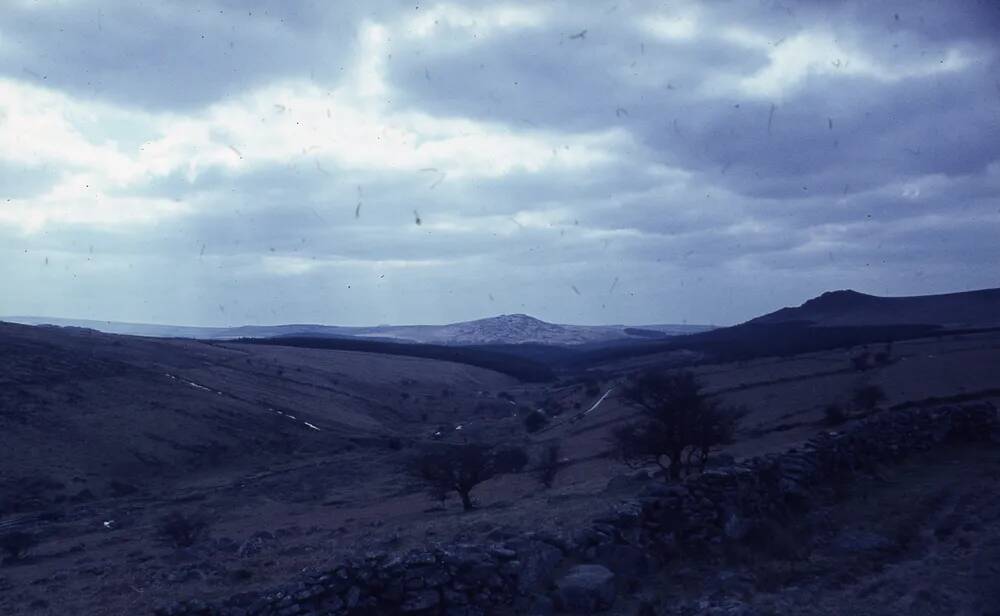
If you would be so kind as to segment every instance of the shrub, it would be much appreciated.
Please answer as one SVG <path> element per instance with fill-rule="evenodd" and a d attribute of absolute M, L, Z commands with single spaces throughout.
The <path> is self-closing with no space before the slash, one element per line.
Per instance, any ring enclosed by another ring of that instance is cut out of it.
<path fill-rule="evenodd" d="M 559 444 L 551 444 L 544 450 L 536 470 L 536 477 L 544 487 L 549 488 L 553 486 L 555 478 L 562 466 L 560 459 L 561 449 Z"/>
<path fill-rule="evenodd" d="M 867 351 L 851 357 L 851 364 L 856 371 L 862 372 L 866 371 L 871 367 L 870 360 L 870 353 Z"/>
<path fill-rule="evenodd" d="M 0 548 L 6 556 L 4 561 L 16 562 L 25 560 L 30 552 L 39 542 L 37 536 L 26 532 L 14 531 L 0 536 Z"/>
<path fill-rule="evenodd" d="M 525 415 L 524 420 L 525 428 L 529 433 L 533 433 L 539 431 L 549 423 L 549 418 L 542 410 L 535 410 Z"/>
<path fill-rule="evenodd" d="M 625 388 L 625 401 L 642 412 L 644 420 L 620 427 L 612 433 L 618 454 L 628 465 L 637 466 L 654 463 L 662 468 L 668 481 L 679 479 L 686 470 L 703 469 L 709 455 L 715 446 L 732 442 L 736 424 L 743 413 L 740 409 L 721 406 L 707 396 L 693 374 L 686 372 L 664 375 L 648 372 L 635 379 Z"/>
<path fill-rule="evenodd" d="M 870 384 L 858 387 L 854 391 L 852 395 L 852 400 L 855 406 L 861 410 L 870 411 L 874 410 L 880 403 L 886 400 L 886 396 L 884 391 L 880 386 Z"/>
<path fill-rule="evenodd" d="M 563 405 L 559 401 L 552 399 L 548 399 L 543 403 L 543 408 L 546 414 L 551 417 L 556 417 L 563 413 L 565 409 Z"/>
<path fill-rule="evenodd" d="M 824 415 L 825 421 L 828 425 L 833 426 L 839 425 L 845 422 L 848 418 L 848 417 L 844 409 L 838 404 L 834 403 L 827 406 L 824 410 Z"/>
<path fill-rule="evenodd" d="M 893 350 L 893 343 L 890 341 L 886 343 L 883 351 L 876 353 L 874 357 L 875 362 L 880 365 L 887 365 L 891 363 Z"/>
<path fill-rule="evenodd" d="M 189 547 L 193 545 L 206 535 L 208 530 L 208 522 L 204 517 L 194 514 L 189 515 L 179 512 L 173 512 L 161 518 L 157 528 L 157 532 L 160 538 L 178 548 Z"/>

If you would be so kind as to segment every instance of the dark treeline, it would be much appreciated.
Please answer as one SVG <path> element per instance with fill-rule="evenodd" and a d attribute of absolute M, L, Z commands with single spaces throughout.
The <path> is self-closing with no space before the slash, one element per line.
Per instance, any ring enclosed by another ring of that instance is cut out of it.
<path fill-rule="evenodd" d="M 777 324 L 747 323 L 735 326 L 660 340 L 624 340 L 569 346 L 534 344 L 501 344 L 454 346 L 321 337 L 291 336 L 266 339 L 239 339 L 246 343 L 370 352 L 418 357 L 462 363 L 497 371 L 528 382 L 547 382 L 555 379 L 558 373 L 572 373 L 612 361 L 674 351 L 693 351 L 703 357 L 698 361 L 735 361 L 772 356 L 786 356 L 832 349 L 934 336 L 949 336 L 991 331 L 987 329 L 948 330 L 935 325 L 819 326 L 805 322 L 790 322 Z"/>
<path fill-rule="evenodd" d="M 672 338 L 666 341 L 588 350 L 573 358 L 567 367 L 595 365 L 607 361 L 664 352 L 687 350 L 704 354 L 709 361 L 735 361 L 771 356 L 785 356 L 864 344 L 883 343 L 928 336 L 940 332 L 940 327 L 935 325 L 836 326 L 832 327 L 819 327 L 806 322 L 790 322 L 778 324 L 758 324 L 750 323 Z"/>
<path fill-rule="evenodd" d="M 473 347 L 391 342 L 339 338 L 296 336 L 284 336 L 275 338 L 247 338 L 234 341 L 243 343 L 354 351 L 406 356 L 462 363 L 496 371 L 527 382 L 545 382 L 554 380 L 555 376 L 553 369 L 543 363 L 518 355 Z"/>

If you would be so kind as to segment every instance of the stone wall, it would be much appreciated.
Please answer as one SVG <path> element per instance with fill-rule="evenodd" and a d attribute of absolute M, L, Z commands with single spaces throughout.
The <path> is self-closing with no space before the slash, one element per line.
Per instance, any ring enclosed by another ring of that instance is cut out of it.
<path fill-rule="evenodd" d="M 155 610 L 158 615 L 309 616 L 325 614 L 444 614 L 449 616 L 496 613 L 547 614 L 555 607 L 587 612 L 601 609 L 614 600 L 614 589 L 608 582 L 618 576 L 618 586 L 684 551 L 705 552 L 730 541 L 739 541 L 758 524 L 796 514 L 809 507 L 809 501 L 828 492 L 858 472 L 899 461 L 907 455 L 929 449 L 947 441 L 996 443 L 1000 430 L 996 408 L 983 404 L 883 412 L 837 432 L 824 433 L 798 450 L 752 459 L 730 467 L 711 470 L 678 485 L 648 481 L 636 498 L 619 503 L 584 528 L 558 533 L 530 533 L 492 545 L 443 545 L 402 554 L 369 554 L 269 592 L 240 594 L 215 605 L 191 600 Z"/>

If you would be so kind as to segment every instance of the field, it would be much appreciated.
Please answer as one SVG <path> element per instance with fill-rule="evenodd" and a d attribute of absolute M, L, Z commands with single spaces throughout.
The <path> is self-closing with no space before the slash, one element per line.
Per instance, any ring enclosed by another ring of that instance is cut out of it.
<path fill-rule="evenodd" d="M 0 613 L 132 615 L 181 597 L 217 598 L 266 587 L 365 548 L 399 549 L 453 539 L 484 543 L 522 529 L 566 528 L 588 520 L 637 485 L 632 470 L 610 456 L 609 431 L 636 413 L 619 396 L 626 378 L 638 370 L 676 364 L 676 352 L 617 359 L 576 372 L 564 371 L 551 383 L 528 383 L 479 367 L 430 359 L 352 351 L 115 336 L 88 331 L 0 324 L 0 429 L 3 433 L 0 529 L 36 532 L 42 541 L 25 560 L 0 567 Z M 831 426 L 823 410 L 832 403 L 848 406 L 852 392 L 862 385 L 879 385 L 887 396 L 880 408 L 927 404 L 949 399 L 1000 401 L 1000 333 L 987 331 L 845 348 L 724 363 L 699 363 L 692 369 L 722 402 L 746 407 L 734 444 L 719 452 L 739 459 L 792 448 Z M 544 489 L 531 472 L 498 476 L 474 488 L 478 509 L 464 514 L 455 495 L 439 501 L 405 471 L 419 444 L 436 441 L 435 432 L 447 443 L 476 439 L 525 447 L 534 463 L 548 445 L 559 443 L 563 465 L 551 489 Z M 874 506 L 830 505 L 837 527 L 865 526 L 886 511 L 942 490 L 959 478 L 927 520 L 972 507 L 977 485 L 997 473 L 993 452 L 957 452 L 953 466 L 947 456 L 929 459 L 926 479 L 917 466 L 894 470 L 887 489 L 877 482 L 851 498 L 873 499 Z M 815 613 L 834 613 L 838 591 L 855 601 L 864 590 L 893 606 L 892 590 L 942 559 L 950 558 L 940 575 L 959 575 L 957 550 L 971 550 L 995 566 L 988 548 L 961 547 L 959 532 L 941 549 L 847 584 L 815 605 Z M 206 520 L 208 532 L 189 548 L 177 549 L 160 538 L 161 519 L 174 511 Z M 799 601 L 813 588 L 770 573 L 755 588 L 762 601 Z M 541 406 L 550 409 L 551 424 L 534 434 L 525 431 L 523 415 Z M 864 352 L 888 354 L 860 371 L 853 359 Z M 907 595 L 911 603 L 949 600 L 933 592 Z M 996 531 L 987 511 L 983 524 Z"/>

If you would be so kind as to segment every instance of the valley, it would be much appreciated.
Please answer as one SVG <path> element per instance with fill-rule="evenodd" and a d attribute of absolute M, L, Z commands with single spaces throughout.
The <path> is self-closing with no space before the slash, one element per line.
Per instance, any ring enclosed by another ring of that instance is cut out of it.
<path fill-rule="evenodd" d="M 618 461 L 611 440 L 613 430 L 639 416 L 623 395 L 632 377 L 645 370 L 689 369 L 718 403 L 745 409 L 732 442 L 713 451 L 713 464 L 722 465 L 801 447 L 816 436 L 883 413 L 961 403 L 1000 404 L 1000 332 L 989 328 L 936 331 L 914 337 L 778 355 L 763 354 L 731 360 L 716 357 L 693 336 L 677 339 L 671 348 L 587 359 L 588 365 L 552 364 L 552 378 L 535 383 L 474 365 L 406 355 L 242 341 L 141 338 L 86 330 L 0 323 L 0 428 L 3 432 L 0 533 L 26 532 L 38 541 L 27 557 L 0 568 L 0 612 L 56 615 L 70 611 L 99 615 L 146 613 L 180 599 L 222 600 L 237 594 L 257 592 L 367 552 L 404 552 L 454 542 L 487 546 L 524 531 L 558 532 L 584 525 L 608 507 L 657 480 Z M 471 493 L 477 509 L 464 513 L 455 493 L 439 500 L 410 472 L 411 458 L 424 447 L 468 442 L 515 447 L 527 452 L 528 464 L 518 472 L 499 474 L 477 485 Z M 164 517 L 174 513 L 201 523 L 196 542 L 179 548 L 163 537 Z M 551 445 L 558 445 L 558 470 L 550 488 L 540 484 L 538 467 Z M 866 408 L 852 398 L 867 386 L 881 391 L 880 399 Z M 543 424 L 529 431 L 525 419 L 541 411 Z M 841 514 L 861 524 L 849 509 Z M 680 351 L 686 338 L 692 350 Z"/>

